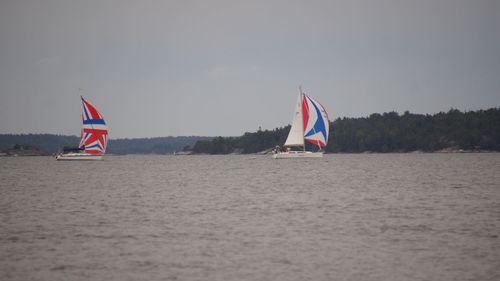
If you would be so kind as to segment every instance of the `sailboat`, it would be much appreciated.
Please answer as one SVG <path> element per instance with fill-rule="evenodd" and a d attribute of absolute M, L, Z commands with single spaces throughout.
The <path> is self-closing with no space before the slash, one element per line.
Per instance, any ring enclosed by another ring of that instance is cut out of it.
<path fill-rule="evenodd" d="M 323 152 L 321 151 L 327 144 L 329 133 L 329 121 L 327 113 L 323 106 L 317 101 L 303 93 L 301 86 L 299 88 L 300 93 L 297 99 L 294 115 L 290 131 L 284 145 L 283 150 L 278 147 L 274 150 L 273 158 L 277 159 L 286 158 L 314 158 L 323 157 Z M 305 151 L 305 143 L 306 141 L 311 143 L 318 147 L 318 152 Z"/>
<path fill-rule="evenodd" d="M 102 160 L 106 149 L 108 137 L 108 129 L 102 116 L 95 107 L 88 101 L 81 97 L 82 105 L 82 127 L 79 146 L 76 148 L 65 149 L 64 152 L 56 156 L 56 160 Z"/>

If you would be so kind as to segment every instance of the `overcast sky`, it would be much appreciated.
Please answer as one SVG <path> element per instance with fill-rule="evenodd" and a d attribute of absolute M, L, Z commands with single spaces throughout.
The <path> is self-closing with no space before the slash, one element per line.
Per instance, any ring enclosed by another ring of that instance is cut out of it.
<path fill-rule="evenodd" d="M 290 123 L 299 86 L 325 106 L 332 120 L 339 117 L 357 117 L 390 111 L 424 113 L 447 111 L 452 107 L 463 111 L 500 107 L 500 0 L 401 0 L 290 1 L 182 0 L 177 1 L 35 0 L 1 0 L 0 5 L 0 133 L 49 133 L 78 135 L 80 130 L 80 94 L 89 99 L 101 112 L 109 125 L 111 138 L 192 135 L 240 135 L 246 131 L 279 127 Z"/>

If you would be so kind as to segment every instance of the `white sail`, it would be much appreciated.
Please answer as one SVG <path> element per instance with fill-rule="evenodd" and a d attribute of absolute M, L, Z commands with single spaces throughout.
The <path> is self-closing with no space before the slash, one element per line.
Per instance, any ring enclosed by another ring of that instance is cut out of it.
<path fill-rule="evenodd" d="M 304 146 L 304 132 L 303 128 L 302 105 L 302 93 L 297 97 L 296 107 L 294 113 L 293 120 L 289 134 L 284 145 L 285 147 L 300 146 Z"/>

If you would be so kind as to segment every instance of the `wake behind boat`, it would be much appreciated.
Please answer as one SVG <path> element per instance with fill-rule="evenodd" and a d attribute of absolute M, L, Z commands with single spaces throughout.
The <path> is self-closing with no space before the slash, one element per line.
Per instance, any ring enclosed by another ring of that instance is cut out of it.
<path fill-rule="evenodd" d="M 300 92 L 297 101 L 291 128 L 282 150 L 279 146 L 274 149 L 273 158 L 275 159 L 298 158 L 318 158 L 323 157 L 323 152 L 321 151 L 327 144 L 329 132 L 329 120 L 325 109 L 320 103 L 303 93 L 301 88 L 299 88 Z M 318 152 L 306 151 L 305 148 L 305 140 L 319 147 Z"/>
<path fill-rule="evenodd" d="M 81 96 L 82 104 L 82 127 L 79 146 L 76 148 L 65 148 L 63 153 L 57 155 L 55 160 L 102 160 L 106 149 L 108 136 L 108 129 L 102 116 L 93 105 L 82 97 Z"/>

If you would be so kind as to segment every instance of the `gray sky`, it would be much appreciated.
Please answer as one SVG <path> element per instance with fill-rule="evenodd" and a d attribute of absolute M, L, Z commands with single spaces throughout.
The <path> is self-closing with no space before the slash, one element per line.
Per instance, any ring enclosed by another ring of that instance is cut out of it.
<path fill-rule="evenodd" d="M 109 125 L 111 138 L 181 135 L 240 135 L 246 131 L 279 127 L 290 123 L 299 85 L 325 106 L 332 120 L 339 117 L 355 117 L 395 110 L 399 112 L 434 113 L 451 109 L 472 110 L 500 107 L 500 0 L 401 0 L 289 1 L 181 0 L 177 1 L 35 0 L 2 0 L 0 4 L 0 133 L 52 133 L 78 135 L 80 128 L 80 105 L 78 88 L 101 112 Z"/>

